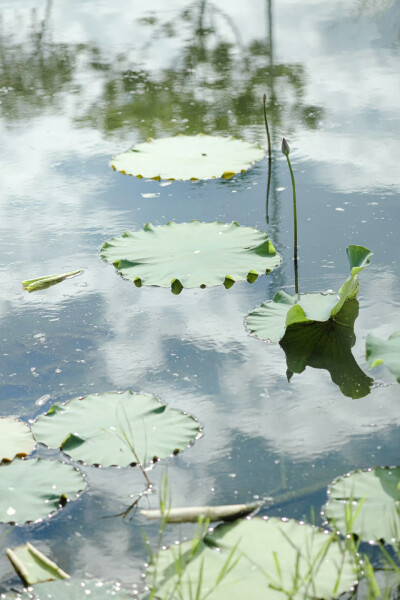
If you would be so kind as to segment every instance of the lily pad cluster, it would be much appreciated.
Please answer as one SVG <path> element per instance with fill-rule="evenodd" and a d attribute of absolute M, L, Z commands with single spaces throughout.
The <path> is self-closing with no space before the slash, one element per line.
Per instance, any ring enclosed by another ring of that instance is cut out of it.
<path fill-rule="evenodd" d="M 4 434 L 1 440 L 3 462 L 0 466 L 0 521 L 15 524 L 39 521 L 46 518 L 79 496 L 86 486 L 86 481 L 78 467 L 58 460 L 47 460 L 39 457 L 15 458 L 29 455 L 38 442 L 53 448 L 59 448 L 63 453 L 79 463 L 106 467 L 113 466 L 124 466 L 140 464 L 143 469 L 152 462 L 176 454 L 189 445 L 200 435 L 200 426 L 193 417 L 167 406 L 150 394 L 138 394 L 128 391 L 123 393 L 113 392 L 73 399 L 66 403 L 53 405 L 47 413 L 38 417 L 30 430 L 26 424 L 10 418 L 0 419 L 0 429 Z"/>
<path fill-rule="evenodd" d="M 17 422 L 10 423 L 8 438 L 0 441 L 3 464 L 0 480 L 0 521 L 16 524 L 46 518 L 82 492 L 86 483 L 78 467 L 58 461 L 27 457 L 37 442 L 56 448 L 78 464 L 108 467 L 147 466 L 160 459 L 176 454 L 200 436 L 200 428 L 195 418 L 166 406 L 149 394 L 113 392 L 73 399 L 65 404 L 55 404 L 35 421 L 31 431 Z M 339 595 L 355 586 L 360 569 L 357 560 L 337 534 L 291 520 L 253 517 L 223 524 L 187 542 L 159 551 L 147 570 L 147 582 L 158 597 L 187 599 L 240 600 L 245 596 L 269 600 L 326 598 Z M 178 294 L 182 289 L 223 285 L 228 288 L 238 281 L 253 281 L 277 267 L 281 260 L 266 233 L 235 223 L 192 223 L 147 224 L 143 231 L 127 232 L 104 243 L 99 255 L 139 288 L 143 285 L 166 287 Z M 358 274 L 370 263 L 371 252 L 363 246 L 348 246 L 347 251 L 351 275 L 337 293 L 288 294 L 282 290 L 246 316 L 247 329 L 261 339 L 280 343 L 286 354 L 289 378 L 309 366 L 327 369 L 344 394 L 358 398 L 368 393 L 373 381 L 360 370 L 350 351 L 355 342 L 354 323 L 358 313 Z M 207 136 L 181 136 L 142 143 L 111 160 L 113 169 L 141 178 L 190 180 L 234 177 L 265 156 L 260 146 L 238 140 Z M 355 534 L 362 539 L 394 543 L 400 541 L 399 500 L 400 468 L 377 468 L 338 478 L 329 488 L 329 499 L 323 512 L 329 524 L 343 535 Z M 66 573 L 29 545 L 9 551 L 9 556 L 24 581 L 35 585 L 34 593 L 46 598 L 129 597 L 115 583 L 71 581 Z M 400 381 L 398 359 L 400 332 L 396 333 L 386 342 L 370 336 L 366 347 L 370 367 L 384 362 Z M 222 518 L 247 514 L 260 507 L 244 505 L 232 507 L 190 507 L 182 511 L 171 510 L 171 521 L 184 518 Z M 74 272 L 22 282 L 29 291 L 47 287 L 79 272 Z M 46 584 L 41 581 L 62 578 L 66 580 Z M 0 435 L 6 424 L 0 420 Z M 25 598 L 25 592 L 14 597 Z M 378 507 L 382 514 L 376 518 Z"/>

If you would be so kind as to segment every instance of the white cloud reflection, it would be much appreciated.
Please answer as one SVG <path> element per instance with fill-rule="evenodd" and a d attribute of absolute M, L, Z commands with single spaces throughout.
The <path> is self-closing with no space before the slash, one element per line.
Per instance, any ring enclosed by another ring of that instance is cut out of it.
<path fill-rule="evenodd" d="M 234 451 L 237 437 L 260 441 L 266 456 L 273 452 L 288 456 L 293 463 L 307 462 L 335 452 L 344 456 L 352 451 L 354 464 L 364 463 L 369 434 L 385 433 L 400 423 L 397 385 L 375 387 L 370 395 L 357 401 L 342 397 L 326 371 L 310 369 L 286 382 L 284 353 L 279 346 L 264 344 L 248 336 L 243 326 L 243 316 L 264 298 L 263 289 L 241 284 L 228 291 L 223 289 L 184 291 L 178 298 L 165 289 L 136 288 L 116 275 L 112 266 L 102 263 L 96 252 L 102 241 L 128 227 L 143 227 L 139 212 L 116 210 L 107 194 L 112 185 L 106 159 L 117 151 L 117 141 L 90 126 L 75 125 L 77 102 L 83 114 L 100 95 L 101 76 L 79 61 L 73 81 L 80 85 L 79 100 L 69 91 L 64 93 L 63 111 L 53 107 L 25 123 L 0 122 L 2 174 L 0 180 L 0 222 L 3 248 L 0 316 L 11 323 L 24 308 L 54 309 L 95 293 L 100 297 L 101 312 L 90 326 L 107 325 L 110 333 L 100 344 L 92 366 L 95 374 L 103 370 L 115 389 L 139 389 L 157 394 L 162 400 L 196 415 L 205 426 L 203 438 L 179 457 L 179 466 L 170 466 L 175 504 L 212 502 L 224 465 L 215 466 Z M 283 1 L 273 3 L 276 60 L 302 63 L 306 73 L 306 103 L 323 106 L 325 114 L 318 130 L 297 128 L 291 141 L 295 161 L 305 161 L 316 183 L 338 193 L 366 192 L 378 188 L 391 193 L 399 192 L 398 161 L 400 146 L 398 107 L 400 80 L 397 51 L 384 45 L 385 34 L 399 17 L 399 2 L 393 3 L 390 23 L 385 14 L 357 13 L 359 2 Z M 151 0 L 139 13 L 136 1 L 56 0 L 51 17 L 54 38 L 61 42 L 101 44 L 110 60 L 121 54 L 155 72 L 175 61 L 187 33 L 149 45 L 149 32 L 137 20 L 152 11 L 166 18 L 190 4 L 184 1 Z M 393 264 L 384 271 L 370 269 L 371 277 L 363 277 L 360 316 L 356 322 L 357 342 L 354 353 L 364 371 L 365 336 L 370 329 L 385 337 L 400 327 L 398 281 Z M 266 3 L 256 0 L 247 3 L 221 0 L 218 5 L 229 13 L 245 41 L 266 36 Z M 3 25 L 16 39 L 23 40 L 30 26 L 33 6 L 43 16 L 46 3 L 22 0 L 3 0 Z M 22 278 L 84 267 L 83 276 L 30 296 L 19 287 Z M 79 555 L 95 571 L 97 556 L 94 542 L 78 539 Z M 378 378 L 390 385 L 392 378 L 382 367 Z M 126 531 L 120 537 L 123 551 L 130 547 Z M 364 447 L 354 450 L 351 442 L 366 439 Z M 109 539 L 105 551 L 111 557 L 114 545 Z M 123 574 L 128 567 L 125 561 L 118 573 Z M 346 278 L 347 273 L 336 273 L 336 279 Z M 138 132 L 129 132 L 130 143 Z M 104 506 L 111 509 L 112 496 Z M 132 190 L 140 185 L 132 179 Z"/>

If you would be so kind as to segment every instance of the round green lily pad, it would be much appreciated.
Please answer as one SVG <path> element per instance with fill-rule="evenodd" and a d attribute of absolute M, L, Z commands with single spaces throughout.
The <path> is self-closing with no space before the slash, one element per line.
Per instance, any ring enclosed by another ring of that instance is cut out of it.
<path fill-rule="evenodd" d="M 105 243 L 101 249 L 100 254 L 104 260 L 114 265 L 123 277 L 132 281 L 137 285 L 151 285 L 171 288 L 174 293 L 178 293 L 184 288 L 214 286 L 223 284 L 228 288 L 236 282 L 246 280 L 253 282 L 260 275 L 270 271 L 279 265 L 281 260 L 267 234 L 249 227 L 241 227 L 235 222 L 228 224 L 218 222 L 208 223 L 193 221 L 189 223 L 177 223 L 171 222 L 162 226 L 147 224 L 143 230 L 135 232 L 126 231 L 121 237 L 113 238 Z"/>
<path fill-rule="evenodd" d="M 72 399 L 63 405 L 57 403 L 44 415 L 38 417 L 32 428 L 36 440 L 53 448 L 59 447 L 73 459 L 88 464 L 105 466 L 126 466 L 139 463 L 145 465 L 158 458 L 165 458 L 185 448 L 199 436 L 200 428 L 199 423 L 191 416 L 168 407 L 150 394 L 136 394 L 130 391 L 122 393 L 112 392 Z"/>
<path fill-rule="evenodd" d="M 156 557 L 157 569 L 152 566 L 147 571 L 147 584 L 157 590 L 156 596 L 162 598 L 175 597 L 174 591 L 179 590 L 179 600 L 190 600 L 196 597 L 196 591 L 200 589 L 200 598 L 211 600 L 241 600 L 245 598 L 256 598 L 260 600 L 309 600 L 336 597 L 356 584 L 356 567 L 353 557 L 349 555 L 336 537 L 316 527 L 291 520 L 252 518 L 218 526 L 213 532 L 208 534 L 196 545 L 191 541 L 171 546 Z"/>
<path fill-rule="evenodd" d="M 11 461 L 17 456 L 26 456 L 33 450 L 36 444 L 30 429 L 26 423 L 12 417 L 0 417 L 0 461 Z"/>
<path fill-rule="evenodd" d="M 62 462 L 38 459 L 17 459 L 10 463 L 5 463 L 0 466 L 0 521 L 15 524 L 21 524 L 25 522 L 35 522 L 48 517 L 67 503 L 67 501 L 75 499 L 86 485 L 83 475 L 75 468 Z"/>
<path fill-rule="evenodd" d="M 371 542 L 383 540 L 385 543 L 396 544 L 400 543 L 400 516 L 399 512 L 400 498 L 400 467 L 377 467 L 367 470 L 358 470 L 336 479 L 330 486 L 328 490 L 329 499 L 324 508 L 323 513 L 329 522 L 344 535 L 351 533 L 355 534 L 362 540 Z"/>
<path fill-rule="evenodd" d="M 137 144 L 133 148 L 114 157 L 111 161 L 111 165 L 114 170 L 141 178 L 180 180 L 191 180 L 219 178 L 230 179 L 237 173 L 244 172 L 256 162 L 264 158 L 264 152 L 260 145 L 229 137 L 213 136 L 199 134 L 195 136 L 180 135 L 175 137 L 160 138 L 155 140 L 151 139 L 144 143 Z"/>
<path fill-rule="evenodd" d="M 400 383 L 400 331 L 396 331 L 386 340 L 380 338 L 370 333 L 367 335 L 366 344 L 366 357 L 368 365 L 371 369 L 383 363 L 397 379 L 398 383 Z"/>

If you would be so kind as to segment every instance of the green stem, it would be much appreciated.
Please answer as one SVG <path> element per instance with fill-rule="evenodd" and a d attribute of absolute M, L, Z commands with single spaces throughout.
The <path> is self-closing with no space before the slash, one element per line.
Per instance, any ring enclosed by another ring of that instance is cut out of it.
<path fill-rule="evenodd" d="M 295 181 L 290 159 L 288 153 L 286 156 L 290 172 L 292 184 L 293 198 L 293 207 L 294 229 L 294 259 L 295 281 L 295 294 L 298 295 L 298 250 L 297 227 L 297 213 L 296 194 L 296 190 Z"/>
<path fill-rule="evenodd" d="M 271 180 L 271 176 L 272 168 L 271 170 L 272 160 L 272 150 L 271 141 L 268 123 L 267 117 L 266 104 L 266 94 L 264 94 L 263 99 L 263 106 L 265 126 L 267 135 L 268 145 L 268 181 L 267 185 L 266 208 L 266 220 L 269 225 L 269 199 Z"/>

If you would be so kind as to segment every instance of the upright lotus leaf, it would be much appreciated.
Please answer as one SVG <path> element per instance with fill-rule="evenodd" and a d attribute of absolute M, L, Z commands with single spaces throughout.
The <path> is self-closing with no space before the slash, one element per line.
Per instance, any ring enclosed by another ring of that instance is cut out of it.
<path fill-rule="evenodd" d="M 19 524 L 41 520 L 48 517 L 63 506 L 70 500 L 74 500 L 85 487 L 86 483 L 81 473 L 73 467 L 58 461 L 38 459 L 18 459 L 0 466 L 0 522 Z"/>
<path fill-rule="evenodd" d="M 122 393 L 112 392 L 72 399 L 64 404 L 56 404 L 44 415 L 38 417 L 32 428 L 36 440 L 53 448 L 59 447 L 74 460 L 106 467 L 113 466 L 126 466 L 139 463 L 144 466 L 153 460 L 169 456 L 186 447 L 199 436 L 200 427 L 197 421 L 191 416 L 166 406 L 153 396 L 148 394 L 138 394 L 129 391 Z"/>
<path fill-rule="evenodd" d="M 262 600 L 306 600 L 335 597 L 352 587 L 356 581 L 356 568 L 353 558 L 347 554 L 344 547 L 333 534 L 327 534 L 318 528 L 291 520 L 252 518 L 218 526 L 213 532 L 208 534 L 197 544 L 190 541 L 160 552 L 156 558 L 156 567 L 152 564 L 147 573 L 147 583 L 157 590 L 157 597 L 187 600 L 198 597 L 210 600 L 242 600 L 247 597 Z"/>
<path fill-rule="evenodd" d="M 397 331 L 390 336 L 388 340 L 384 340 L 372 334 L 367 334 L 366 347 L 366 354 L 367 364 L 371 369 L 383 363 L 396 378 L 400 384 L 400 331 Z"/>
<path fill-rule="evenodd" d="M 34 448 L 36 444 L 30 429 L 26 423 L 12 417 L 0 417 L 0 462 L 5 461 L 11 461 L 17 456 L 21 457 L 30 454 Z"/>
<path fill-rule="evenodd" d="M 244 172 L 256 162 L 264 159 L 264 152 L 260 145 L 229 137 L 201 135 L 187 136 L 182 135 L 157 139 L 138 144 L 131 149 L 114 157 L 110 162 L 114 170 L 141 178 L 180 180 L 191 180 L 219 178 L 230 179 L 237 173 Z"/>
<path fill-rule="evenodd" d="M 338 295 L 334 294 L 310 293 L 290 296 L 283 291 L 277 292 L 272 301 L 266 302 L 251 311 L 246 318 L 246 325 L 249 331 L 260 338 L 274 342 L 279 342 L 283 337 L 287 329 L 294 324 L 306 324 L 312 322 L 323 322 L 329 319 L 335 319 L 346 301 L 356 296 L 359 290 L 358 273 L 369 264 L 372 253 L 366 247 L 350 245 L 346 250 L 350 266 L 350 277 L 340 289 Z"/>
<path fill-rule="evenodd" d="M 26 600 L 30 599 L 39 600 L 89 600 L 107 600 L 113 598 L 120 600 L 132 600 L 135 591 L 122 588 L 118 582 L 113 582 L 101 580 L 86 580 L 82 581 L 74 579 L 68 579 L 68 580 L 40 583 L 18 593 L 5 595 L 3 600 Z"/>
<path fill-rule="evenodd" d="M 368 470 L 358 470 L 336 479 L 330 486 L 328 490 L 328 501 L 324 508 L 323 513 L 331 525 L 336 528 L 344 535 L 351 533 L 355 534 L 363 541 L 384 541 L 385 543 L 396 544 L 400 543 L 400 516 L 399 512 L 400 498 L 400 467 L 376 467 Z"/>
<path fill-rule="evenodd" d="M 288 375 L 303 372 L 306 366 L 328 370 L 334 383 L 339 386 L 342 393 L 347 396 L 354 398 L 360 398 L 366 396 L 370 391 L 373 380 L 362 371 L 353 357 L 351 349 L 355 342 L 354 323 L 358 315 L 359 304 L 355 297 L 347 300 L 335 318 L 322 322 L 311 322 L 305 327 L 304 323 L 290 325 L 280 343 L 286 355 Z"/>
<path fill-rule="evenodd" d="M 27 280 L 22 281 L 23 288 L 30 292 L 41 290 L 45 289 L 59 283 L 67 278 L 72 277 L 81 273 L 83 273 L 81 269 L 74 271 L 56 275 L 42 276 L 38 278 Z"/>
<path fill-rule="evenodd" d="M 33 585 L 42 582 L 49 581 L 53 581 L 57 579 L 68 579 L 69 575 L 60 569 L 57 564 L 49 559 L 34 546 L 28 542 L 27 544 L 11 549 L 7 548 L 7 556 L 25 585 Z"/>
<path fill-rule="evenodd" d="M 152 285 L 164 287 L 171 287 L 173 292 L 178 293 L 184 288 L 212 286 L 224 284 L 228 288 L 236 281 L 248 280 L 254 282 L 259 275 L 270 271 L 280 264 L 281 260 L 267 234 L 249 227 L 240 227 L 238 223 L 224 224 L 219 222 L 207 223 L 193 221 L 189 223 L 178 223 L 171 222 L 163 226 L 146 225 L 144 230 L 136 232 L 125 232 L 121 237 L 113 238 L 104 244 L 100 252 L 103 259 L 115 266 L 123 277 L 132 281 L 137 285 Z"/>

